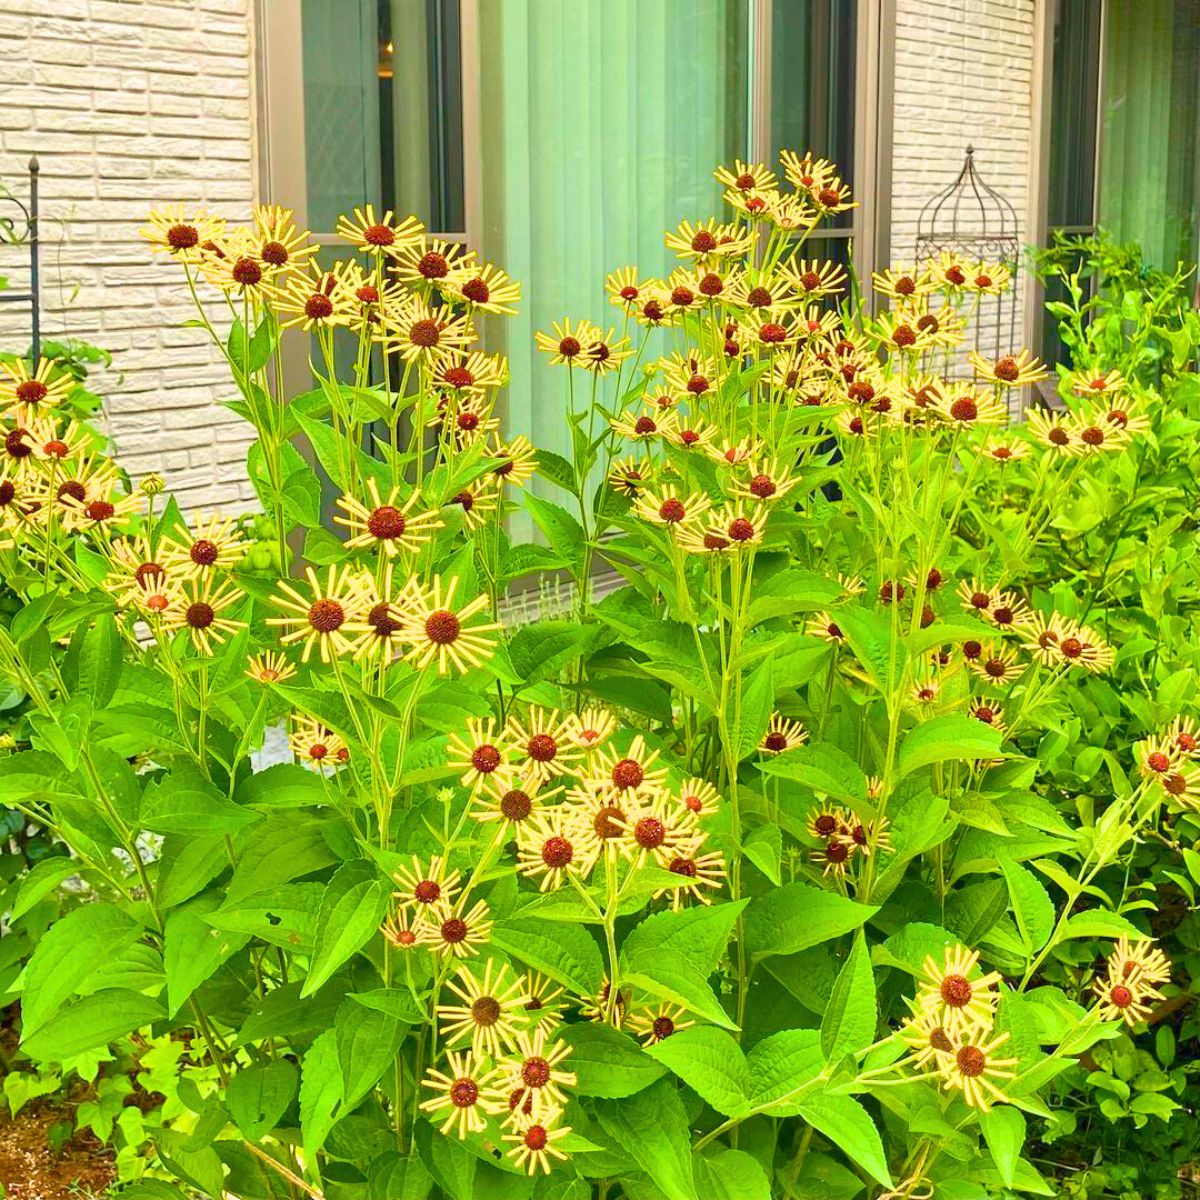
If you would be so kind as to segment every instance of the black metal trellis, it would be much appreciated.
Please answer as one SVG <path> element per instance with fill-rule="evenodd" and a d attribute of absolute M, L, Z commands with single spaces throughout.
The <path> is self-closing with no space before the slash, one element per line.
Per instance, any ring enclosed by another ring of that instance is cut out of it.
<path fill-rule="evenodd" d="M 949 251 L 973 263 L 984 261 L 1000 263 L 1015 277 L 1019 265 L 1020 245 L 1016 213 L 1011 203 L 982 179 L 976 168 L 973 146 L 967 145 L 963 166 L 954 182 L 927 202 L 918 215 L 915 255 L 918 265 Z M 980 349 L 980 342 L 994 326 L 994 356 L 998 358 L 1015 350 L 1017 318 L 1016 287 L 1010 287 L 997 296 L 983 296 L 974 314 L 975 349 Z"/>
<path fill-rule="evenodd" d="M 24 292 L 0 292 L 0 304 L 11 303 L 23 303 L 29 305 L 31 313 L 31 357 L 35 367 L 40 357 L 41 344 L 40 335 L 39 211 L 38 188 L 40 167 L 36 155 L 29 160 L 29 201 L 27 205 L 11 193 L 0 195 L 0 202 L 7 202 L 20 210 L 25 227 L 23 233 L 18 230 L 19 221 L 6 220 L 5 224 L 13 232 L 13 244 L 28 243 L 30 258 L 30 275 L 29 290 Z"/>

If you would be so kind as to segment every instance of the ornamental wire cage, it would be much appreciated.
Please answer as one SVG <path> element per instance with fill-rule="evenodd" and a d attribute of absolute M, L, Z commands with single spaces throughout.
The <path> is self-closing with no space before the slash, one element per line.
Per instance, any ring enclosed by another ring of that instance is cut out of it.
<path fill-rule="evenodd" d="M 997 359 L 1015 351 L 1017 328 L 1017 302 L 1015 280 L 1021 254 L 1016 213 L 1011 203 L 981 178 L 976 167 L 973 146 L 967 145 L 963 166 L 952 184 L 925 203 L 918 216 L 915 257 L 918 266 L 948 252 L 973 263 L 1002 263 L 1014 277 L 1014 285 L 998 295 L 981 294 L 969 314 L 968 343 L 973 339 L 973 349 Z M 953 364 L 952 371 L 967 371 L 965 361 Z"/>

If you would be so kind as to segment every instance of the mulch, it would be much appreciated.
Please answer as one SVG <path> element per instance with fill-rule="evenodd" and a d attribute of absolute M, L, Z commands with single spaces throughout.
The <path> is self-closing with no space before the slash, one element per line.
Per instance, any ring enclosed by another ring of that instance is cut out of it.
<path fill-rule="evenodd" d="M 48 1100 L 30 1102 L 14 1120 L 0 1115 L 0 1182 L 5 1200 L 82 1200 L 103 1195 L 115 1176 L 111 1153 L 87 1131 L 74 1135 L 56 1155 L 47 1134 L 54 1125 L 73 1119 L 70 1106 Z"/>

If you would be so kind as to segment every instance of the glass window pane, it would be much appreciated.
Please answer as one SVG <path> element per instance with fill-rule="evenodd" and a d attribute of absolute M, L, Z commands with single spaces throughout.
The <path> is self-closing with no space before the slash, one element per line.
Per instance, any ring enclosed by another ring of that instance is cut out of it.
<path fill-rule="evenodd" d="M 1101 0 L 1059 0 L 1055 15 L 1052 73 L 1047 222 L 1050 227 L 1092 225 L 1094 218 L 1094 188 L 1100 57 Z"/>
<path fill-rule="evenodd" d="M 845 179 L 854 183 L 854 126 L 856 78 L 857 0 L 791 0 L 771 6 L 771 92 L 770 137 L 773 156 L 784 148 L 832 159 Z M 841 214 L 833 224 L 846 226 L 853 223 L 853 211 Z"/>
<path fill-rule="evenodd" d="M 366 202 L 404 214 L 415 213 L 432 231 L 461 233 L 464 228 L 460 0 L 302 0 L 306 165 L 310 227 L 325 233 L 333 230 L 338 215 Z"/>

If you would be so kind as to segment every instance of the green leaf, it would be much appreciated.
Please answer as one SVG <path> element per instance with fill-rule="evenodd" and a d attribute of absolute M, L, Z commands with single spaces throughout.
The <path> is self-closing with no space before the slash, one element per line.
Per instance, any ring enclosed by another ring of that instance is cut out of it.
<path fill-rule="evenodd" d="M 750 1113 L 750 1077 L 746 1059 L 740 1047 L 730 1034 L 712 1026 L 696 1026 L 677 1031 L 647 1048 L 646 1054 L 665 1065 L 715 1110 L 727 1116 L 742 1117 Z"/>
<path fill-rule="evenodd" d="M 765 775 L 797 781 L 816 792 L 854 804 L 865 802 L 867 790 L 866 776 L 856 762 L 840 748 L 830 743 L 813 743 L 804 745 L 761 762 L 758 767 Z"/>
<path fill-rule="evenodd" d="M 560 1039 L 571 1047 L 570 1068 L 577 1076 L 577 1084 L 572 1090 L 581 1095 L 615 1099 L 631 1095 L 648 1086 L 665 1073 L 665 1067 L 644 1052 L 632 1038 L 606 1024 L 588 1022 L 564 1026 Z"/>
<path fill-rule="evenodd" d="M 815 1080 L 825 1064 L 820 1045 L 820 1032 L 814 1029 L 791 1029 L 777 1032 L 755 1044 L 748 1056 L 749 1073 L 753 1086 L 750 1101 L 755 1111 L 762 1111 L 774 1116 L 794 1115 L 799 1109 L 799 1100 L 805 1086 Z"/>
<path fill-rule="evenodd" d="M 821 1047 L 824 1057 L 831 1062 L 869 1045 L 873 1039 L 877 1022 L 875 990 L 869 952 L 861 930 L 855 940 L 849 956 L 838 975 L 822 1020 L 821 1033 Z"/>
<path fill-rule="evenodd" d="M 222 963 L 244 946 L 249 939 L 249 933 L 233 933 L 215 928 L 204 918 L 217 908 L 220 899 L 215 895 L 205 895 L 169 913 L 166 919 L 164 933 L 163 967 L 166 974 L 169 1016 L 174 1016 L 198 986 L 212 976 Z"/>
<path fill-rule="evenodd" d="M 957 761 L 988 760 L 1002 757 L 1000 750 L 1002 738 L 998 730 L 970 717 L 951 714 L 932 718 L 914 727 L 905 737 L 900 747 L 897 765 L 897 782 L 922 767 L 943 761 Z"/>
<path fill-rule="evenodd" d="M 565 560 L 575 568 L 581 563 L 586 542 L 586 536 L 578 521 L 565 509 L 526 490 L 525 502 L 535 522 L 546 538 L 551 547 Z"/>
<path fill-rule="evenodd" d="M 233 834 L 261 819 L 259 815 L 231 801 L 193 770 L 172 771 L 149 785 L 144 792 L 139 821 L 143 828 L 156 833 L 207 836 Z"/>
<path fill-rule="evenodd" d="M 1147 935 L 1130 921 L 1121 915 L 1097 909 L 1073 913 L 1067 920 L 1058 940 L 1067 940 L 1077 938 L 1117 938 L 1123 935 L 1132 938 L 1143 938 Z"/>
<path fill-rule="evenodd" d="M 694 1172 L 698 1193 L 707 1200 L 771 1200 L 771 1184 L 763 1165 L 748 1152 L 726 1148 L 710 1157 L 695 1157 Z"/>
<path fill-rule="evenodd" d="M 348 998 L 338 1009 L 335 1025 L 337 1054 L 342 1076 L 342 1091 L 341 1108 L 343 1112 L 350 1112 L 394 1063 L 407 1029 L 406 1025 L 390 1013 L 366 1007 Z"/>
<path fill-rule="evenodd" d="M 317 883 L 283 884 L 249 898 L 233 901 L 206 915 L 205 920 L 216 929 L 250 935 L 294 953 L 310 954 L 316 936 L 317 916 L 323 894 L 323 886 Z"/>
<path fill-rule="evenodd" d="M 376 933 L 387 910 L 389 895 L 375 867 L 365 859 L 347 862 L 337 871 L 325 889 L 317 916 L 316 937 L 302 996 L 310 995 L 323 985 L 333 973 Z"/>
<path fill-rule="evenodd" d="M 837 623 L 842 630 L 847 643 L 869 678 L 878 690 L 884 693 L 891 692 L 907 656 L 903 641 L 892 636 L 892 623 L 888 614 L 856 606 L 847 606 L 838 610 Z"/>
<path fill-rule="evenodd" d="M 60 1011 L 31 1035 L 23 1038 L 22 1047 L 33 1060 L 43 1062 L 62 1062 L 83 1053 L 103 1047 L 133 1031 L 157 1021 L 165 1015 L 161 1004 L 156 1000 L 129 989 L 103 989 L 85 997 L 69 1007 Z"/>
<path fill-rule="evenodd" d="M 742 683 L 739 711 L 739 722 L 733 733 L 733 744 L 739 761 L 744 760 L 754 753 L 768 727 L 774 704 L 773 659 L 769 654 Z"/>
<path fill-rule="evenodd" d="M 1002 1181 L 1006 1187 L 1014 1186 L 1018 1164 L 1026 1135 L 1026 1122 L 1022 1112 L 1009 1105 L 997 1105 L 980 1114 L 980 1121 L 985 1140 Z"/>
<path fill-rule="evenodd" d="M 746 912 L 744 927 L 747 945 L 755 959 L 776 955 L 792 954 L 857 929 L 877 911 L 876 907 L 857 903 L 837 894 L 800 882 L 795 882 L 770 891 L 754 899 Z"/>
<path fill-rule="evenodd" d="M 597 1117 L 602 1128 L 614 1142 L 633 1158 L 667 1200 L 699 1200 L 693 1176 L 689 1122 L 676 1086 L 664 1078 L 637 1094 L 618 1101 L 603 1102 L 597 1106 Z"/>
<path fill-rule="evenodd" d="M 226 895 L 227 904 L 328 867 L 338 860 L 324 835 L 326 824 L 317 820 L 298 818 L 297 814 L 289 812 L 270 816 L 258 828 L 240 858 Z"/>
<path fill-rule="evenodd" d="M 101 614 L 87 631 L 82 640 L 77 663 L 77 689 L 89 696 L 94 709 L 100 709 L 108 705 L 118 685 L 123 665 L 123 643 L 115 621 L 110 614 Z"/>
<path fill-rule="evenodd" d="M 119 955 L 137 940 L 142 931 L 136 921 L 114 905 L 96 902 L 82 905 L 55 922 L 39 940 L 25 971 L 22 998 L 22 1018 L 23 1040 L 27 1039 L 49 1020 L 66 1000 L 99 968 Z"/>
<path fill-rule="evenodd" d="M 656 950 L 642 950 L 628 956 L 622 968 L 622 977 L 632 984 L 642 988 L 658 998 L 680 1005 L 689 1011 L 725 1028 L 737 1028 L 721 1006 L 707 979 L 708 972 L 699 971 L 683 953 L 669 948 L 660 948 Z"/>
<path fill-rule="evenodd" d="M 234 1074 L 225 1092 L 225 1103 L 235 1123 L 246 1138 L 256 1143 L 275 1128 L 296 1095 L 299 1077 L 295 1064 L 286 1059 L 278 1060 L 241 1069 Z"/>
<path fill-rule="evenodd" d="M 491 941 L 495 946 L 581 995 L 593 995 L 599 990 L 604 974 L 604 965 L 599 946 L 594 937 L 583 927 L 557 924 L 550 926 L 536 919 L 515 918 L 497 922 L 493 927 Z"/>
<path fill-rule="evenodd" d="M 711 973 L 721 959 L 734 925 L 748 902 L 742 901 L 693 907 L 676 912 L 666 911 L 646 917 L 626 937 L 622 945 L 622 957 L 630 959 L 642 955 L 651 956 L 663 950 L 677 952 L 699 971 L 705 974 Z"/>
<path fill-rule="evenodd" d="M 782 835 L 778 825 L 772 823 L 757 828 L 744 841 L 742 849 L 744 856 L 750 861 L 776 886 L 781 886 Z"/>
<path fill-rule="evenodd" d="M 80 864 L 74 859 L 63 856 L 56 856 L 42 860 L 30 869 L 21 882 L 13 902 L 10 918 L 14 922 L 24 915 L 68 878 L 79 873 Z"/>
<path fill-rule="evenodd" d="M 328 798 L 326 788 L 318 774 L 296 763 L 280 763 L 247 777 L 239 783 L 235 792 L 236 803 L 240 806 L 256 806 L 285 809 L 324 804 Z"/>
<path fill-rule="evenodd" d="M 596 627 L 563 620 L 544 620 L 525 625 L 518 629 L 508 645 L 509 655 L 514 669 L 523 681 L 532 682 L 554 676 L 565 666 L 585 653 L 595 639 Z"/>
<path fill-rule="evenodd" d="M 1030 871 L 1005 857 L 999 857 L 998 862 L 1007 884 L 1019 933 L 1028 953 L 1032 954 L 1042 948 L 1050 937 L 1055 921 L 1054 905 L 1044 887 Z"/>
<path fill-rule="evenodd" d="M 883 1146 L 877 1128 L 864 1107 L 849 1095 L 822 1095 L 806 1099 L 799 1107 L 799 1115 L 827 1138 L 884 1187 L 893 1187 Z"/>
<path fill-rule="evenodd" d="M 299 1096 L 299 1106 L 303 1144 L 307 1155 L 312 1159 L 321 1147 L 334 1123 L 334 1115 L 342 1098 L 342 1075 L 338 1057 L 335 1029 L 328 1029 L 315 1040 L 304 1055 Z"/>
<path fill-rule="evenodd" d="M 432 1177 L 414 1148 L 409 1156 L 403 1156 L 394 1152 L 389 1153 L 372 1163 L 368 1174 L 367 1200 L 427 1200 L 433 1185 Z"/>

